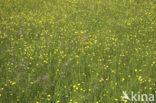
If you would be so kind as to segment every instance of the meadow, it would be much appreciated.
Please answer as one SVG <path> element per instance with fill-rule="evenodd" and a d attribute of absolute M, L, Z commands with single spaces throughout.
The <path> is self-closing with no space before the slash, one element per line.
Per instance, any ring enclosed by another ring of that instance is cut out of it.
<path fill-rule="evenodd" d="M 156 94 L 156 0 L 0 0 L 0 103 L 156 103 L 143 99 L 139 102 L 122 99 L 124 90 L 130 97 L 132 91 L 136 93 L 145 94 Z"/>

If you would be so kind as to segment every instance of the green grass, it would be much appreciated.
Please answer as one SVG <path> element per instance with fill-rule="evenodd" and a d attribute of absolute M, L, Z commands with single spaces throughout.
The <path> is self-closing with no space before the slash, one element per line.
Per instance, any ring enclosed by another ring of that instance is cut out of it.
<path fill-rule="evenodd" d="M 121 101 L 121 97 L 123 96 L 122 91 L 126 91 L 130 95 L 131 91 L 149 94 L 156 94 L 156 37 L 156 4 L 155 0 L 0 0 L 0 103 L 127 103 L 134 103 L 126 100 Z"/>

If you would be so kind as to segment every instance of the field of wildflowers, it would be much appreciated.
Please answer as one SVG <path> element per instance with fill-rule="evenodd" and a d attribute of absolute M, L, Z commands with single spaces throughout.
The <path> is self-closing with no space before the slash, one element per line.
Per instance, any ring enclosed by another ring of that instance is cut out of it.
<path fill-rule="evenodd" d="M 156 94 L 156 0 L 0 0 L 0 103 L 132 103 L 127 100 L 121 100 L 123 95 L 121 91 L 125 91 L 129 95 L 131 91 L 149 94 Z M 147 101 L 141 100 L 145 103 L 149 103 Z"/>

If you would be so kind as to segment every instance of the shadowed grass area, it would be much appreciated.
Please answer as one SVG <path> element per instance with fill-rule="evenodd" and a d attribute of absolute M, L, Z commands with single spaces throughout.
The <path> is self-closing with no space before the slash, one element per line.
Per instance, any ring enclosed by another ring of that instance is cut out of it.
<path fill-rule="evenodd" d="M 156 20 L 155 22 L 156 9 L 154 0 L 0 0 L 0 102 L 3 103 L 133 103 L 133 101 L 121 100 L 123 95 L 122 91 L 124 91 L 130 96 L 132 91 L 137 94 L 139 92 L 142 94 L 155 94 L 156 92 L 156 45 Z"/>

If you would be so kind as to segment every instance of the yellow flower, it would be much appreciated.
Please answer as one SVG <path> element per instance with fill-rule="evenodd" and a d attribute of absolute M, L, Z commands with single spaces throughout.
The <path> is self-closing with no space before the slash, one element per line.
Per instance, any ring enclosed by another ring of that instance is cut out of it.
<path fill-rule="evenodd" d="M 122 78 L 121 82 L 122 80 L 122 82 L 125 81 L 125 78 Z"/>
<path fill-rule="evenodd" d="M 95 40 L 94 42 L 96 45 L 97 41 L 97 40 Z"/>
<path fill-rule="evenodd" d="M 77 85 L 73 85 L 73 88 L 77 87 L 75 86 Z"/>
<path fill-rule="evenodd" d="M 74 57 L 79 58 L 79 56 L 77 55 Z"/>
<path fill-rule="evenodd" d="M 149 78 L 148 82 L 151 82 L 151 78 Z"/>
<path fill-rule="evenodd" d="M 49 93 L 48 97 L 52 97 L 51 96 Z"/>
<path fill-rule="evenodd" d="M 116 98 L 113 100 L 118 101 L 118 99 Z"/>
<path fill-rule="evenodd" d="M 60 103 L 59 99 L 56 103 Z"/>
<path fill-rule="evenodd" d="M 99 82 L 103 82 L 104 80 L 102 77 L 99 81 Z"/>
<path fill-rule="evenodd" d="M 16 84 L 16 82 L 12 82 L 12 85 Z"/>
<path fill-rule="evenodd" d="M 80 86 L 80 83 L 79 83 L 76 85 Z"/>
<path fill-rule="evenodd" d="M 123 100 L 124 103 L 125 103 L 129 102 L 127 100 Z"/>
<path fill-rule="evenodd" d="M 50 101 L 52 99 L 49 98 L 46 100 Z"/>

